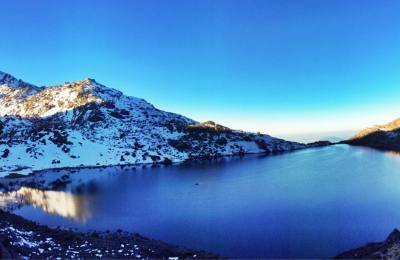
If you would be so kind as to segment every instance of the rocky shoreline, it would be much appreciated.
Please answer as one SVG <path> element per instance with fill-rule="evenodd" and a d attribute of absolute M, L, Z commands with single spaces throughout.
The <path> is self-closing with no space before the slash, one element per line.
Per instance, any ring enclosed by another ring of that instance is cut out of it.
<path fill-rule="evenodd" d="M 86 258 L 153 259 L 223 259 L 219 255 L 199 250 L 193 250 L 168 244 L 158 240 L 149 239 L 138 234 L 130 233 L 119 230 L 115 232 L 90 232 L 84 233 L 62 228 L 50 228 L 25 219 L 17 215 L 1 210 L 0 211 L 0 259 L 41 258 L 39 259 Z M 394 229 L 386 239 L 382 242 L 369 243 L 364 246 L 343 252 L 333 258 L 337 259 L 400 259 L 400 230 Z"/>
<path fill-rule="evenodd" d="M 357 248 L 349 250 L 338 255 L 334 258 L 341 259 L 400 259 L 400 232 L 398 229 L 394 229 L 386 239 L 386 240 L 382 242 L 370 243 L 362 247 Z"/>
<path fill-rule="evenodd" d="M 83 164 L 75 166 L 67 166 L 57 167 L 53 165 L 47 168 L 33 169 L 19 165 L 12 169 L 5 170 L 0 167 L 0 179 L 12 177 L 22 178 L 31 176 L 41 172 L 52 171 L 69 170 L 73 171 L 83 169 L 99 169 L 113 167 L 122 167 L 120 168 L 129 167 L 140 168 L 170 166 L 179 165 L 196 162 L 208 161 L 232 158 L 242 158 L 246 156 L 259 155 L 261 156 L 276 155 L 292 152 L 303 149 L 312 148 L 316 148 L 335 144 L 328 141 L 316 141 L 318 142 L 309 143 L 300 148 L 295 148 L 287 150 L 279 151 L 246 152 L 231 154 L 216 154 L 197 156 L 189 157 L 183 160 L 179 161 L 163 160 L 165 161 L 155 162 L 124 163 L 102 164 L 97 163 L 95 164 Z"/>
<path fill-rule="evenodd" d="M 50 228 L 25 219 L 19 216 L 0 210 L 0 258 L 50 258 L 54 259 L 69 258 L 110 258 L 141 259 L 146 258 L 179 259 L 210 259 L 221 258 L 220 256 L 203 251 L 192 250 L 172 245 L 156 240 L 149 239 L 136 234 L 127 233 L 120 230 L 116 232 L 92 233 L 81 233 L 59 228 L 55 229 Z"/>
<path fill-rule="evenodd" d="M 40 189 L 63 190 L 67 185 L 72 186 L 77 185 L 77 183 L 71 183 L 71 176 L 80 177 L 74 174 L 81 170 L 87 169 L 91 170 L 94 169 L 98 169 L 101 171 L 108 169 L 117 168 L 124 170 L 130 170 L 134 171 L 138 169 L 176 166 L 207 161 L 211 162 L 212 161 L 236 158 L 242 158 L 248 156 L 264 156 L 277 155 L 297 151 L 295 150 L 288 151 L 271 152 L 230 155 L 216 155 L 208 157 L 194 157 L 181 162 L 174 162 L 169 164 L 165 163 L 142 163 L 132 164 L 128 163 L 124 164 L 106 165 L 97 165 L 69 167 L 61 167 L 47 168 L 39 170 L 35 170 L 27 174 L 19 174 L 21 173 L 11 171 L 2 177 L 0 177 L 0 192 L 8 192 L 17 190 L 23 186 Z M 305 149 L 316 148 L 336 144 L 326 141 L 320 141 L 307 144 Z M 46 173 L 52 172 L 51 176 Z M 94 180 L 96 176 L 92 176 Z M 54 174 L 56 173 L 63 173 L 61 174 Z"/>

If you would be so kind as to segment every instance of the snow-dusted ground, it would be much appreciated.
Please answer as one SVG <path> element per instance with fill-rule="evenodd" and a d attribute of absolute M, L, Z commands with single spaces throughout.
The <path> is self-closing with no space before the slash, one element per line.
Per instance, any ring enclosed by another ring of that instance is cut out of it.
<path fill-rule="evenodd" d="M 290 142 L 264 135 L 231 130 L 210 121 L 202 124 L 180 115 L 159 110 L 143 99 L 125 96 L 119 91 L 104 86 L 91 79 L 87 79 L 58 86 L 46 87 L 37 87 L 0 72 L 0 177 L 13 172 L 26 174 L 36 170 L 55 168 L 107 165 L 181 162 L 193 158 L 243 154 L 250 153 L 265 153 L 287 151 L 307 147 L 302 144 Z"/>

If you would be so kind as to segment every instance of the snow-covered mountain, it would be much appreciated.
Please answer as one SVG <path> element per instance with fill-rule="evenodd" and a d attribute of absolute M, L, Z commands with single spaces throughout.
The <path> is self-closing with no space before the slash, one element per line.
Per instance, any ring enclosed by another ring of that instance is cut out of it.
<path fill-rule="evenodd" d="M 125 96 L 120 91 L 103 86 L 92 79 L 86 79 L 76 82 L 50 87 L 38 87 L 15 78 L 8 74 L 0 72 L 0 172 L 27 172 L 48 168 L 145 163 L 166 163 L 179 162 L 194 158 L 253 153 L 268 153 L 292 150 L 307 147 L 302 144 L 291 142 L 265 135 L 232 130 L 211 121 L 200 123 L 180 115 L 159 110 L 143 99 Z"/>

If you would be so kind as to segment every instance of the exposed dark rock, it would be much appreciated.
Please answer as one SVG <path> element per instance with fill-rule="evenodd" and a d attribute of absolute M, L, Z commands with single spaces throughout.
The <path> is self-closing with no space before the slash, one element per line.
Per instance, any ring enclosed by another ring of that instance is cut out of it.
<path fill-rule="evenodd" d="M 10 150 L 9 149 L 5 149 L 4 151 L 3 149 L 3 152 L 1 156 L 3 158 L 7 158 L 9 154 Z"/>
<path fill-rule="evenodd" d="M 362 247 L 354 249 L 349 250 L 338 255 L 334 258 L 355 259 L 400 259 L 400 232 L 398 229 L 394 229 L 388 236 L 385 241 L 376 243 L 369 243 Z"/>
<path fill-rule="evenodd" d="M 227 139 L 223 137 L 216 140 L 216 142 L 217 144 L 222 146 L 227 144 Z"/>
<path fill-rule="evenodd" d="M 320 147 L 332 145 L 333 143 L 329 141 L 315 141 L 317 142 L 308 143 L 307 146 L 310 147 Z"/>
<path fill-rule="evenodd" d="M 211 121 L 207 121 L 199 124 L 187 126 L 187 130 L 190 132 L 203 132 L 222 133 L 231 132 L 232 130 L 227 127 L 214 123 L 216 122 Z"/>
<path fill-rule="evenodd" d="M 170 158 L 166 158 L 163 160 L 163 164 L 166 165 L 172 165 L 172 160 L 168 159 Z"/>
<path fill-rule="evenodd" d="M 255 140 L 256 143 L 259 148 L 263 150 L 267 151 L 269 150 L 267 145 L 265 141 L 261 139 L 257 139 L 259 140 Z"/>
<path fill-rule="evenodd" d="M 342 143 L 348 143 L 346 144 L 365 146 L 385 150 L 389 150 L 400 151 L 400 119 L 397 119 L 385 125 L 380 125 L 368 128 L 361 131 L 348 140 L 343 141 Z"/>
<path fill-rule="evenodd" d="M 104 114 L 100 111 L 102 110 L 96 110 L 92 112 L 91 112 L 89 117 L 88 118 L 89 121 L 92 122 L 98 122 L 104 120 Z"/>

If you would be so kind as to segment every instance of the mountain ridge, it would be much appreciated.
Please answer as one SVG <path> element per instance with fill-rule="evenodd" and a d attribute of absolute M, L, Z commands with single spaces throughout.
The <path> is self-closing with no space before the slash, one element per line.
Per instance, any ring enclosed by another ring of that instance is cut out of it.
<path fill-rule="evenodd" d="M 0 160 L 1 164 L 0 173 L 17 172 L 28 173 L 34 170 L 52 168 L 150 163 L 164 163 L 168 164 L 198 158 L 255 153 L 272 153 L 305 148 L 307 145 L 287 141 L 266 135 L 233 130 L 210 121 L 201 123 L 181 115 L 160 110 L 143 99 L 123 95 L 121 91 L 104 86 L 93 79 L 85 79 L 75 82 L 67 82 L 62 85 L 38 87 L 15 78 L 9 74 L 0 73 Z"/>
<path fill-rule="evenodd" d="M 36 86 L 28 83 L 16 78 L 10 74 L 0 71 L 0 85 L 7 85 L 16 88 L 26 86 L 34 87 L 35 88 L 40 88 Z"/>
<path fill-rule="evenodd" d="M 400 117 L 388 123 L 381 125 L 376 125 L 362 130 L 358 133 L 349 139 L 343 142 L 348 144 L 366 146 L 379 149 L 400 151 Z"/>

